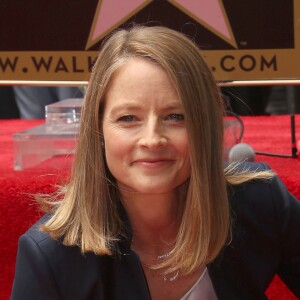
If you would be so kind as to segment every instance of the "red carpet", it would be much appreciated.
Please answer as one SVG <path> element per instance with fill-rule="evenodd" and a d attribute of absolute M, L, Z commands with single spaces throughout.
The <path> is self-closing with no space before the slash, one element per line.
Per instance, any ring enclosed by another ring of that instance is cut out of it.
<path fill-rule="evenodd" d="M 30 195 L 32 194 L 52 191 L 55 189 L 55 185 L 65 179 L 68 174 L 69 161 L 62 157 L 57 158 L 53 161 L 43 163 L 40 169 L 34 168 L 23 171 L 13 171 L 13 151 L 12 134 L 40 124 L 43 121 L 24 121 L 20 120 L 12 121 L 6 121 L 0 120 L 0 149 L 1 153 L 0 160 L 0 205 L 1 209 L 0 230 L 0 247 L 1 251 L 0 260 L 0 299 L 5 300 L 9 299 L 13 278 L 18 237 L 28 229 L 42 214 Z M 244 118 L 245 128 L 245 133 L 243 141 L 248 143 L 258 151 L 268 151 L 284 153 L 290 153 L 290 144 L 289 119 L 286 115 L 281 117 L 250 117 Z M 296 159 L 291 159 L 257 156 L 257 160 L 267 162 L 280 176 L 291 192 L 293 192 L 300 200 L 300 160 Z M 279 278 L 275 278 L 271 284 L 267 292 L 269 299 L 277 300 L 288 300 L 297 299 L 286 288 Z M 297 116 L 298 130 L 298 139 L 300 139 L 300 116 Z M 58 171 L 57 164 L 65 165 L 65 171 Z"/>

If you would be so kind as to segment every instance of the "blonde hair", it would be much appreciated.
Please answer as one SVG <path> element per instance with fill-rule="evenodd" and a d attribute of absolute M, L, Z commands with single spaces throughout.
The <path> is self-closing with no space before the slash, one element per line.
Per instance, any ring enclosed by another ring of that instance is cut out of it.
<path fill-rule="evenodd" d="M 183 274 L 188 274 L 204 263 L 206 264 L 214 260 L 230 236 L 230 216 L 226 184 L 238 184 L 252 179 L 269 177 L 266 173 L 257 173 L 245 172 L 239 175 L 230 166 L 224 173 L 223 150 L 223 104 L 214 78 L 195 44 L 181 33 L 162 27 L 135 27 L 129 30 L 119 30 L 106 40 L 94 67 L 82 110 L 81 123 L 72 175 L 69 184 L 59 193 L 62 200 L 52 201 L 44 198 L 44 203 L 54 205 L 51 218 L 42 226 L 42 230 L 46 231 L 54 238 L 61 238 L 64 245 L 78 245 L 83 253 L 91 251 L 97 254 L 113 254 L 116 250 L 115 245 L 125 229 L 119 214 L 120 206 L 119 194 L 115 182 L 106 165 L 102 144 L 102 129 L 101 125 L 104 99 L 113 75 L 130 57 L 138 57 L 155 62 L 164 68 L 172 80 L 182 101 L 185 112 L 187 129 L 189 137 L 191 172 L 185 203 L 183 205 L 181 224 L 174 250 L 168 258 L 156 267 L 170 270 L 181 269 Z"/>

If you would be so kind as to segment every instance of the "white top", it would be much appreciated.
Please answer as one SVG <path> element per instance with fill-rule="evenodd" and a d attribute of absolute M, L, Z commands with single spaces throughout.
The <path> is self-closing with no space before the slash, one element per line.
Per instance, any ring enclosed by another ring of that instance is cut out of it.
<path fill-rule="evenodd" d="M 216 300 L 218 299 L 216 295 L 210 278 L 206 267 L 205 269 L 199 278 L 191 288 L 184 296 L 179 299 L 182 300 L 200 300 L 198 299 L 205 300 Z"/>

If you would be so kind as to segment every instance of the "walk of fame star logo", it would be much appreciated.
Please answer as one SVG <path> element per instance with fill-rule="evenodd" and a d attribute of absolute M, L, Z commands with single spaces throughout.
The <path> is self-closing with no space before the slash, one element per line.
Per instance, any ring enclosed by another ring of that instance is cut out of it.
<path fill-rule="evenodd" d="M 108 34 L 113 30 L 118 27 L 140 11 L 149 4 L 153 0 L 99 0 L 91 29 L 86 47 L 88 49 L 104 38 Z M 235 48 L 237 48 L 237 46 L 226 12 L 223 5 L 222 0 L 165 0 L 173 5 L 209 30 Z"/>

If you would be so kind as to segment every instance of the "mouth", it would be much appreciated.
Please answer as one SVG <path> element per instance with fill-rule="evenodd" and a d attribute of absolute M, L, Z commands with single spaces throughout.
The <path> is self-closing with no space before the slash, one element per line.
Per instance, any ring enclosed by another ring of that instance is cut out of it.
<path fill-rule="evenodd" d="M 156 159 L 148 158 L 142 158 L 144 159 L 139 159 L 134 161 L 133 164 L 138 165 L 145 167 L 153 168 L 165 166 L 170 164 L 174 162 L 174 160 L 166 158 L 154 158 Z"/>

